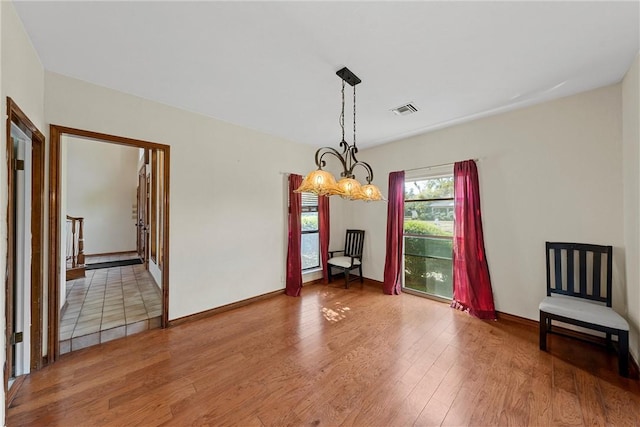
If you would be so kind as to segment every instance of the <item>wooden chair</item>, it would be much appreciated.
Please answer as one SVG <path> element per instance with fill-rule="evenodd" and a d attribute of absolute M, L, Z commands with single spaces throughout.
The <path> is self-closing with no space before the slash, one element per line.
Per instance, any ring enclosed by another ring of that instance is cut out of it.
<path fill-rule="evenodd" d="M 618 339 L 619 374 L 628 378 L 629 372 L 628 360 L 629 356 L 628 344 L 629 326 L 626 320 L 612 309 L 612 247 L 587 244 L 546 242 L 547 296 L 539 305 L 540 319 L 540 349 L 546 352 L 547 346 L 546 333 L 562 334 L 552 330 L 552 320 L 587 328 L 605 333 L 607 345 L 612 346 L 611 335 L 616 335 Z"/>
<path fill-rule="evenodd" d="M 345 288 L 349 288 L 349 272 L 354 269 L 359 269 L 360 281 L 363 284 L 362 265 L 362 256 L 365 230 L 354 230 L 346 229 L 345 246 L 344 250 L 334 251 L 329 251 L 328 269 L 329 271 L 329 281 L 332 282 L 332 268 L 338 268 L 344 273 L 345 279 Z M 343 253 L 343 256 L 333 256 L 337 253 Z"/>

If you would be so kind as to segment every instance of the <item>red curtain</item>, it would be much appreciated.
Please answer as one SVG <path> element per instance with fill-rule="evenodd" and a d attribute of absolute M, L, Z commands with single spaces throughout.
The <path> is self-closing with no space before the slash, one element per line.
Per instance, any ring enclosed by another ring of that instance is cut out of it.
<path fill-rule="evenodd" d="M 483 319 L 496 319 L 491 283 L 485 253 L 481 216 L 478 175 L 476 165 L 473 160 L 454 163 L 454 186 L 455 214 L 453 260 L 453 298 L 452 307 L 465 311 L 474 316 Z"/>
<path fill-rule="evenodd" d="M 286 286 L 285 294 L 291 296 L 300 296 L 302 285 L 301 246 L 301 194 L 293 192 L 302 184 L 302 176 L 291 174 L 288 179 L 289 189 L 289 205 L 288 228 L 288 242 L 287 263 Z"/>
<path fill-rule="evenodd" d="M 330 211 L 329 196 L 318 196 L 318 208 L 319 230 L 321 264 L 323 269 L 323 274 L 324 282 L 328 284 L 329 278 L 328 258 L 328 253 L 330 234 Z"/>
<path fill-rule="evenodd" d="M 383 293 L 391 295 L 401 293 L 402 281 L 402 263 L 403 231 L 404 209 L 404 171 L 390 172 L 389 177 L 387 226 L 386 254 L 384 274 Z"/>

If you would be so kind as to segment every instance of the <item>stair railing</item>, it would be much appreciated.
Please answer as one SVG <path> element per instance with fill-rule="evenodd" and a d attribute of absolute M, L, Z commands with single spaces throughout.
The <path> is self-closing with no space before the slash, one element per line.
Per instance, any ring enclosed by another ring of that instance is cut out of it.
<path fill-rule="evenodd" d="M 66 250 L 67 269 L 81 267 L 85 265 L 83 228 L 84 218 L 80 217 L 74 217 L 67 215 L 66 219 L 67 227 L 67 252 Z"/>

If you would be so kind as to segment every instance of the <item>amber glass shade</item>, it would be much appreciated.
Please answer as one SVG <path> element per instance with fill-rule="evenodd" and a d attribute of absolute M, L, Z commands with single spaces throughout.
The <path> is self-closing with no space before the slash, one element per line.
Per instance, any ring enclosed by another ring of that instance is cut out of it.
<path fill-rule="evenodd" d="M 381 193 L 380 189 L 376 186 L 372 184 L 368 184 L 361 187 L 361 196 L 358 200 L 371 201 L 383 201 L 385 200 Z"/>
<path fill-rule="evenodd" d="M 320 195 L 330 195 L 335 194 L 336 188 L 336 182 L 334 177 L 328 172 L 319 169 L 307 174 L 299 188 L 293 191 L 300 193 L 305 192 Z"/>
<path fill-rule="evenodd" d="M 361 187 L 360 183 L 356 180 L 352 178 L 343 178 L 338 181 L 337 186 L 337 191 L 335 194 L 339 195 L 344 198 L 349 199 L 356 200 L 361 198 Z"/>

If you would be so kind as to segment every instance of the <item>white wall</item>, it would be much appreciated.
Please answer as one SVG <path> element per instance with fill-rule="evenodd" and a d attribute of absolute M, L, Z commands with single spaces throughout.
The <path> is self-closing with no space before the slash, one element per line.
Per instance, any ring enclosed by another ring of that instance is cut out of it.
<path fill-rule="evenodd" d="M 64 197 L 67 202 L 67 215 L 84 218 L 84 254 L 97 254 L 130 251 L 136 251 L 136 232 L 135 221 L 132 217 L 132 207 L 136 202 L 138 152 L 137 148 L 71 137 L 64 137 L 61 142 L 67 145 L 67 162 L 62 166 L 67 176 L 67 190 Z"/>
<path fill-rule="evenodd" d="M 49 133 L 45 127 L 43 106 L 44 86 L 44 71 L 39 59 L 33 48 L 15 11 L 13 4 L 9 2 L 1 1 L 0 6 L 0 113 L 3 125 L 3 130 L 0 134 L 0 174 L 3 184 L 7 175 L 6 162 L 6 134 L 4 126 L 6 118 L 6 97 L 10 96 L 45 136 Z M 7 232 L 6 227 L 7 188 L 4 183 L 0 188 L 0 271 L 6 271 Z M 0 291 L 0 330 L 5 331 L 5 293 Z M 0 336 L 0 364 L 4 364 L 5 358 L 5 336 L 3 332 Z M 4 405 L 0 405 L 0 419 L 4 424 Z M 4 403 L 4 391 L 1 387 L 0 400 Z M 48 171 L 45 175 L 45 187 L 47 183 Z M 47 233 L 47 225 L 45 220 L 45 233 Z M 45 267 L 47 262 L 45 251 Z M 45 284 L 47 279 L 45 270 Z M 43 328 L 46 332 L 46 323 Z"/>
<path fill-rule="evenodd" d="M 46 72 L 45 117 L 50 123 L 144 140 L 170 145 L 170 243 L 169 318 L 173 319 L 284 288 L 284 211 L 283 171 L 304 174 L 313 168 L 313 148 L 213 119 L 52 73 Z"/>
<path fill-rule="evenodd" d="M 356 203 L 356 202 L 343 199 L 339 197 L 330 197 L 330 213 L 331 217 L 330 230 L 330 237 L 329 250 L 340 250 L 344 249 L 345 237 L 345 233 L 347 228 L 346 218 L 349 218 L 349 214 L 352 204 Z M 360 228 L 356 222 L 352 228 Z M 365 235 L 365 242 L 367 238 Z"/>
<path fill-rule="evenodd" d="M 614 308 L 626 315 L 628 305 L 637 304 L 637 300 L 627 302 L 624 284 L 624 249 L 622 203 L 622 184 L 621 101 L 620 85 L 615 85 L 512 112 L 502 114 L 362 151 L 358 158 L 371 163 L 377 177 L 376 182 L 387 195 L 388 172 L 477 158 L 478 162 L 485 243 L 497 310 L 532 319 L 538 319 L 538 305 L 545 294 L 545 272 L 544 241 L 567 241 L 614 245 Z M 364 226 L 368 234 L 363 265 L 367 277 L 382 281 L 385 260 L 386 204 L 356 202 L 351 211 L 350 225 Z"/>
<path fill-rule="evenodd" d="M 626 253 L 627 296 L 629 311 L 627 317 L 631 327 L 630 340 L 630 350 L 634 356 L 636 361 L 640 360 L 640 272 L 639 268 L 640 260 L 640 98 L 640 54 L 635 60 L 625 77 L 622 84 L 622 124 L 623 146 L 624 197 L 624 238 Z"/>

